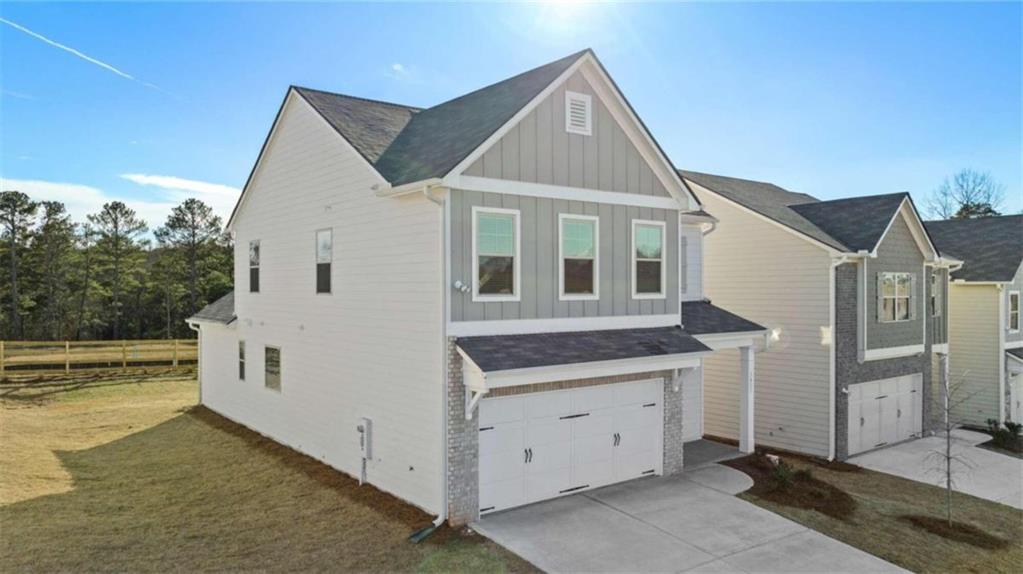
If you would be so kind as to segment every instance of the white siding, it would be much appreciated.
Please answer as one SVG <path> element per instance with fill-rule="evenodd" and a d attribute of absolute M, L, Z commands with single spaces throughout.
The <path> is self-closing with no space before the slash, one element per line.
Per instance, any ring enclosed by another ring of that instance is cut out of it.
<path fill-rule="evenodd" d="M 717 229 L 704 238 L 704 283 L 706 295 L 714 304 L 768 327 L 780 329 L 780 338 L 768 352 L 758 354 L 756 361 L 755 437 L 756 443 L 822 456 L 829 454 L 830 362 L 829 348 L 821 343 L 821 328 L 830 324 L 830 299 L 829 286 L 830 258 L 825 251 L 773 224 L 743 211 L 696 184 L 691 183 L 709 212 L 720 220 Z M 738 351 L 720 351 L 705 360 L 704 386 L 705 434 L 736 438 L 738 433 L 740 363 Z"/>
<path fill-rule="evenodd" d="M 398 199 L 377 198 L 370 186 L 378 181 L 363 160 L 300 98 L 291 97 L 235 221 L 236 337 L 246 341 L 247 378 L 237 381 L 236 344 L 223 343 L 219 336 L 206 338 L 203 353 L 209 369 L 204 382 L 203 401 L 209 407 L 242 424 L 353 475 L 359 474 L 360 460 L 356 427 L 359 416 L 373 420 L 373 460 L 367 465 L 368 482 L 434 513 L 442 507 L 443 363 L 440 208 L 418 194 Z M 314 230 L 333 227 L 332 295 L 315 295 Z M 282 379 L 280 393 L 263 387 L 264 346 L 280 346 Z M 248 242 L 256 238 L 261 242 L 260 294 L 248 291 Z M 231 357 L 221 367 L 221 355 Z"/>
<path fill-rule="evenodd" d="M 703 233 L 698 225 L 681 225 L 680 234 L 684 241 L 685 250 L 682 256 L 683 266 L 682 270 L 683 276 L 681 294 L 681 298 L 684 302 L 703 299 Z"/>
<path fill-rule="evenodd" d="M 999 290 L 993 285 L 967 285 L 952 283 L 949 289 L 949 384 L 960 386 L 953 398 L 958 397 L 966 400 L 954 412 L 957 419 L 969 424 L 985 426 L 987 418 L 999 418 L 999 364 L 1003 360 L 999 345 Z"/>

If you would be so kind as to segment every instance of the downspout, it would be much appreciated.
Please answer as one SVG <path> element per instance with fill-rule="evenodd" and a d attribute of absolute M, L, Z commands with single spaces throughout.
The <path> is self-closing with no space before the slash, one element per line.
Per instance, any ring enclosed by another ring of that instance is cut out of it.
<path fill-rule="evenodd" d="M 202 388 L 202 333 L 198 325 L 192 322 L 187 322 L 188 327 L 197 333 L 197 370 L 196 374 L 199 391 L 199 402 L 201 405 L 203 401 Z"/>

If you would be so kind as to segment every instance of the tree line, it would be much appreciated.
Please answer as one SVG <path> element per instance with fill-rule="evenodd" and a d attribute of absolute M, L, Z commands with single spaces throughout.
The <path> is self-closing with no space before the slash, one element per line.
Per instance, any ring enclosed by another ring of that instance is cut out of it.
<path fill-rule="evenodd" d="M 164 223 L 148 237 L 149 225 L 123 202 L 111 201 L 80 223 L 72 221 L 63 203 L 55 201 L 36 201 L 21 191 L 0 191 L 0 297 L 5 311 L 0 316 L 0 340 L 59 340 L 183 338 L 195 335 L 183 321 L 203 306 L 232 290 L 233 250 L 221 220 L 206 203 L 192 197 L 174 207 Z"/>

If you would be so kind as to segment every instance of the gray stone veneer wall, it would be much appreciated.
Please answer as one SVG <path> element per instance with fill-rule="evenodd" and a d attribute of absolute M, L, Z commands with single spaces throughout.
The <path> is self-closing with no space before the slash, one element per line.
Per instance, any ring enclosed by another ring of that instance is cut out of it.
<path fill-rule="evenodd" d="M 836 421 L 836 458 L 842 460 L 848 458 L 848 399 L 844 391 L 852 384 L 918 373 L 923 373 L 922 397 L 924 429 L 925 434 L 929 431 L 931 405 L 931 343 L 929 335 L 925 343 L 925 352 L 921 355 L 873 361 L 859 362 L 857 328 L 857 268 L 855 262 L 840 265 L 835 271 L 835 324 L 834 343 L 835 347 Z M 927 312 L 928 328 L 926 332 L 930 332 L 930 318 Z"/>
<path fill-rule="evenodd" d="M 448 374 L 447 388 L 448 398 L 447 442 L 448 469 L 447 485 L 448 501 L 448 522 L 453 525 L 462 525 L 476 520 L 479 515 L 478 469 L 479 459 L 478 426 L 478 409 L 470 421 L 465 420 L 464 412 L 465 396 L 462 374 L 462 360 L 456 349 L 456 338 L 449 336 L 447 348 Z M 671 384 L 672 371 L 658 371 L 617 376 L 554 382 L 496 389 L 488 396 L 495 397 L 536 392 L 542 392 L 655 378 L 664 378 L 663 416 L 664 420 L 663 455 L 663 475 L 669 475 L 681 472 L 683 467 L 683 419 L 682 390 L 674 391 Z"/>

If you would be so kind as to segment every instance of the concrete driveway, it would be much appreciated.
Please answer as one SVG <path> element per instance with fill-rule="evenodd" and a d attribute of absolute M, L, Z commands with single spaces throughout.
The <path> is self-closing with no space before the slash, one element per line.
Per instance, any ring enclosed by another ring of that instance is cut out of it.
<path fill-rule="evenodd" d="M 955 490 L 1018 508 L 1023 510 L 1023 460 L 977 447 L 991 438 L 988 434 L 960 429 L 953 432 L 953 453 L 967 462 L 970 468 L 953 464 Z M 869 469 L 939 486 L 944 486 L 944 473 L 939 467 L 943 462 L 933 453 L 945 451 L 945 436 L 933 436 L 901 443 L 851 458 L 849 462 Z"/>
<path fill-rule="evenodd" d="M 547 572 L 900 572 L 898 567 L 739 499 L 733 495 L 752 486 L 751 479 L 739 471 L 715 464 L 672 477 L 643 479 L 487 516 L 473 528 Z"/>

